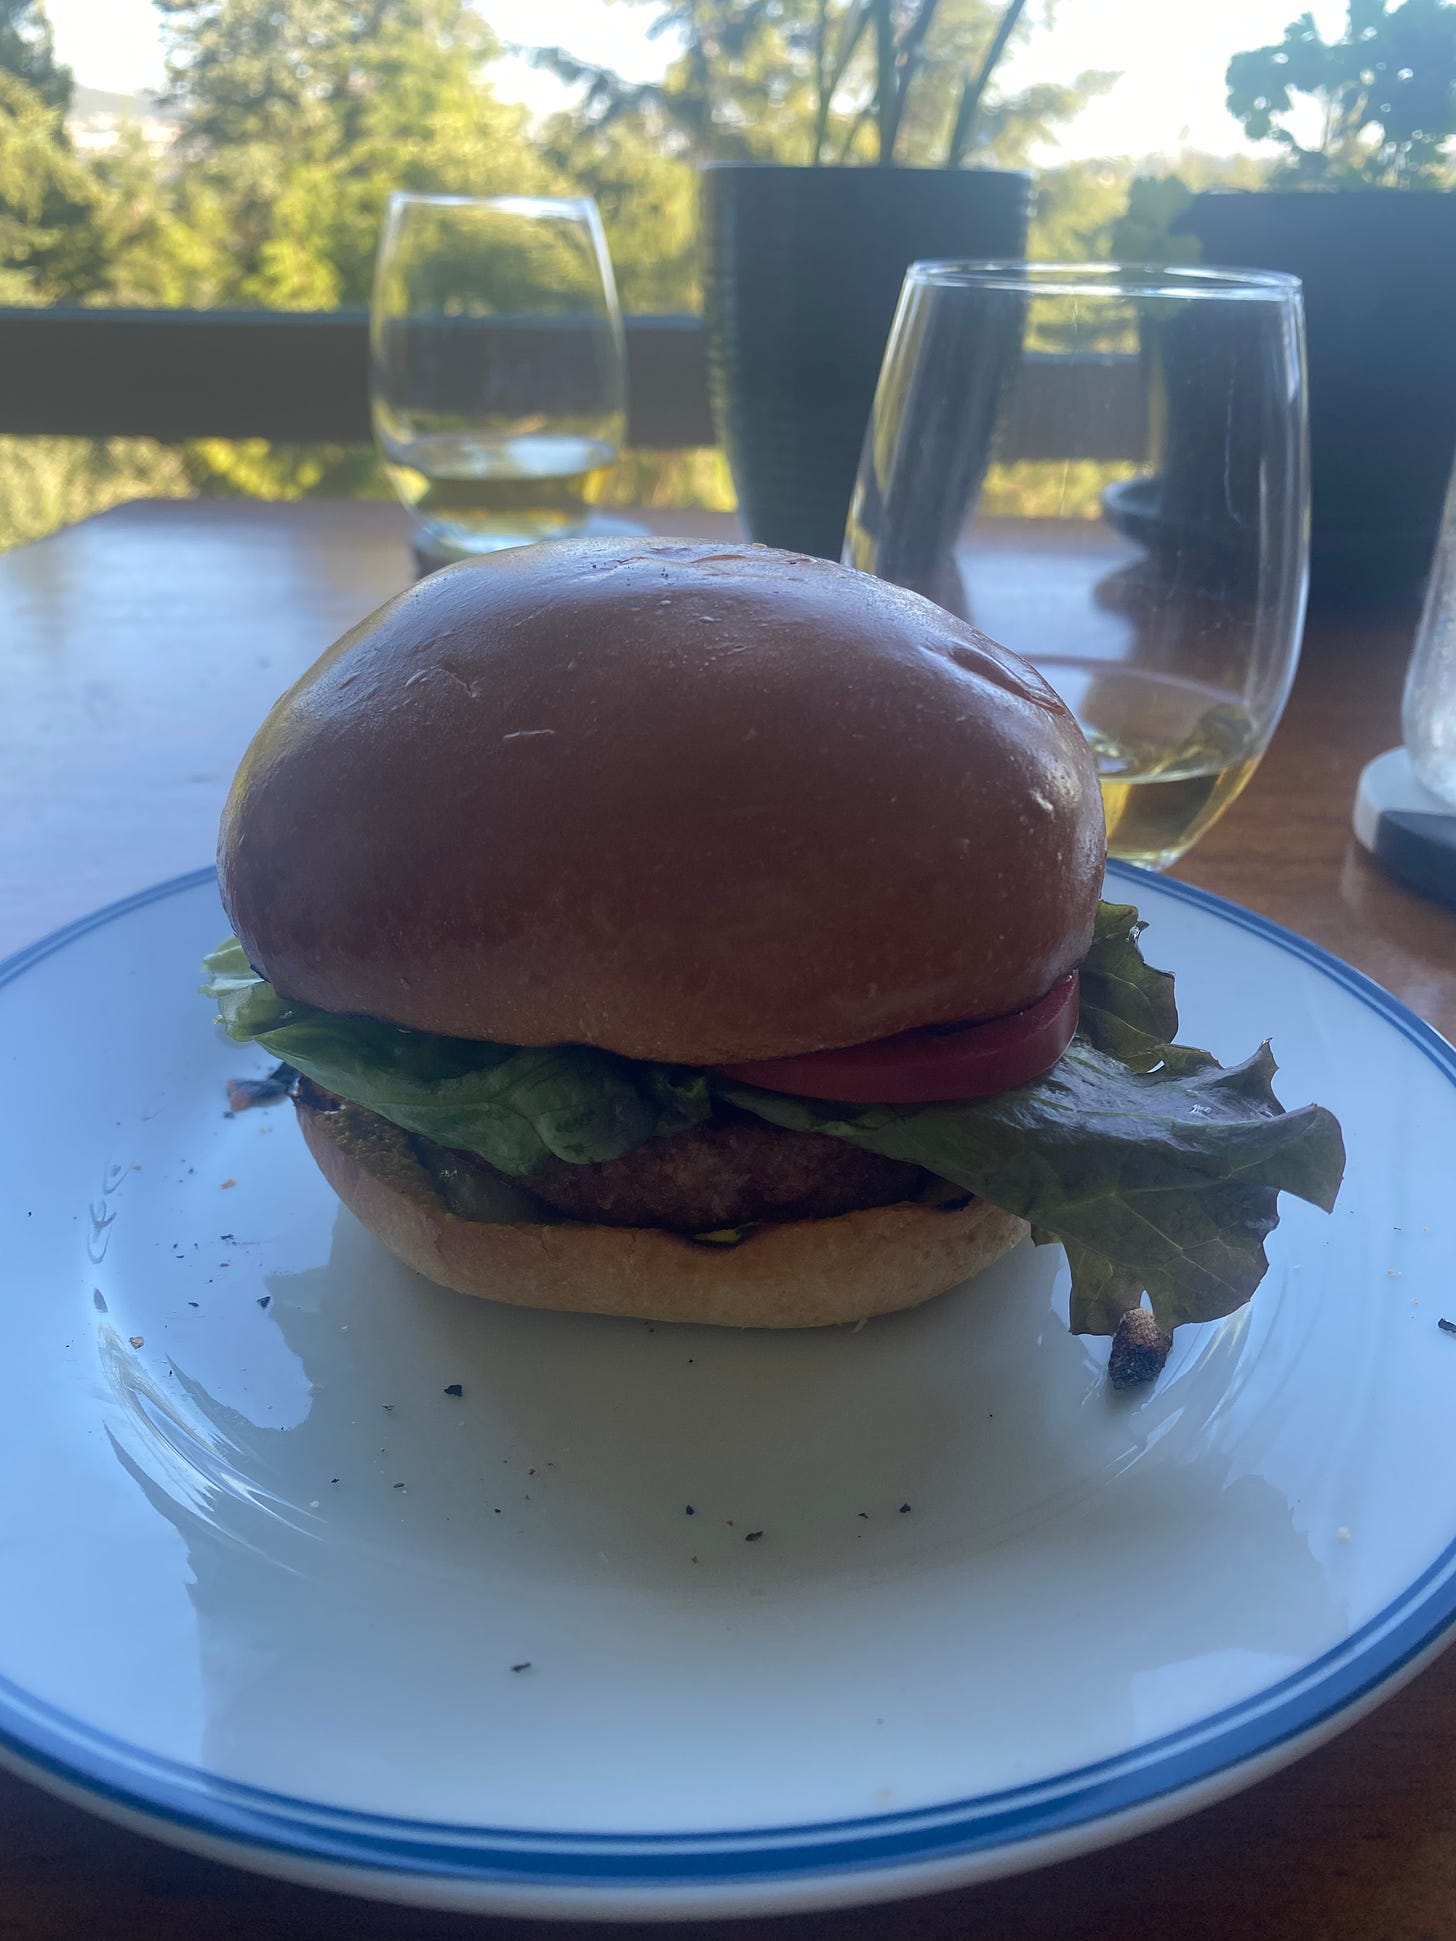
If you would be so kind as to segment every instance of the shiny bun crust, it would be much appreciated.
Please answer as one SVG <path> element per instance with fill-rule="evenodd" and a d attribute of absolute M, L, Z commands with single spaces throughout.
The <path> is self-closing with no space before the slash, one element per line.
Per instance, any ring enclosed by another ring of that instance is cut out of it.
<path fill-rule="evenodd" d="M 396 1126 L 359 1108 L 319 1109 L 301 1097 L 294 1100 L 306 1142 L 330 1185 L 366 1227 L 411 1268 L 440 1285 L 514 1305 L 740 1327 L 796 1328 L 855 1322 L 921 1303 L 971 1278 L 1015 1246 L 1030 1231 L 1024 1221 L 979 1201 L 955 1210 L 908 1203 L 822 1219 L 765 1225 L 735 1248 L 714 1248 L 662 1230 L 529 1221 L 495 1224 L 460 1218 L 448 1209 Z"/>
<path fill-rule="evenodd" d="M 252 742 L 227 800 L 219 845 L 223 901 L 251 961 L 287 997 L 439 1033 L 525 1045 L 579 1041 L 640 1058 L 710 1065 L 856 1043 L 918 1025 L 998 1015 L 1032 1002 L 1088 948 L 1105 855 L 1102 811 L 1092 758 L 1066 706 L 1027 664 L 918 596 L 837 565 L 760 548 L 668 540 L 598 540 L 522 548 L 432 574 L 345 635 L 277 704 Z"/>

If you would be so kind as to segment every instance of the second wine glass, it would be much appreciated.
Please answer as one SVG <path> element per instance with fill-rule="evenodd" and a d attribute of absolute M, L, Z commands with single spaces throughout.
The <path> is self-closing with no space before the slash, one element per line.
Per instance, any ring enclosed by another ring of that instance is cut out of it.
<path fill-rule="evenodd" d="M 1308 478 L 1303 331 L 1298 281 L 1274 274 L 1075 265 L 919 263 L 908 274 L 883 364 L 846 536 L 846 561 L 935 598 L 1035 664 L 1073 709 L 1098 761 L 1112 855 L 1163 868 L 1187 851 L 1235 799 L 1256 768 L 1283 710 L 1296 666 L 1307 590 Z"/>
<path fill-rule="evenodd" d="M 381 237 L 371 320 L 372 400 L 376 436 L 396 490 L 412 512 L 429 552 L 446 557 L 484 552 L 584 531 L 593 520 L 592 507 L 619 453 L 626 426 L 624 341 L 612 270 L 596 206 L 590 199 L 398 194 L 391 199 Z"/>

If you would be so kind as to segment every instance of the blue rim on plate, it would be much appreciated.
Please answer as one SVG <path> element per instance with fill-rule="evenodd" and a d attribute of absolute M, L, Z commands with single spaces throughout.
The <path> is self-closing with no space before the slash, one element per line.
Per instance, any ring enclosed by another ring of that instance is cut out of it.
<path fill-rule="evenodd" d="M 1257 1759 L 1273 1765 L 1339 1716 L 1362 1706 L 1435 1645 L 1456 1620 L 1456 1548 L 1454 1541 L 1397 1599 L 1336 1647 L 1260 1694 L 1123 1754 L 1025 1786 L 932 1807 L 841 1821 L 720 1833 L 599 1835 L 547 1833 L 413 1821 L 348 1810 L 240 1784 L 133 1746 L 35 1699 L 0 1677 L 0 1745 L 22 1770 L 77 1790 L 103 1807 L 141 1814 L 163 1832 L 220 1838 L 264 1866 L 269 1855 L 385 1876 L 563 1890 L 706 1889 L 913 1868 L 1066 1835 L 1130 1813 L 1169 1818 L 1175 1799 Z M 1262 938 L 1314 967 L 1387 1021 L 1456 1084 L 1456 1048 L 1367 977 L 1308 940 L 1207 891 L 1116 862 L 1108 875 L 1133 885 L 1142 881 Z M 205 885 L 215 872 L 205 868 L 136 894 L 76 922 L 0 964 L 2 986 L 75 939 L 148 904 Z"/>

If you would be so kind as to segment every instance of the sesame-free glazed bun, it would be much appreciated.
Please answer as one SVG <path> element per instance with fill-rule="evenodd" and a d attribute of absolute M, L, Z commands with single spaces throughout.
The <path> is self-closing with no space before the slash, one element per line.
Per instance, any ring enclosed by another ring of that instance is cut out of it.
<path fill-rule="evenodd" d="M 727 1326 L 790 1328 L 853 1322 L 919 1304 L 975 1276 L 1016 1245 L 1030 1231 L 1023 1220 L 981 1201 L 948 1208 L 910 1202 L 828 1217 L 763 1225 L 735 1248 L 715 1248 L 658 1228 L 575 1224 L 515 1215 L 497 1222 L 461 1218 L 446 1206 L 400 1129 L 355 1105 L 327 1108 L 309 1088 L 301 1088 L 294 1100 L 304 1137 L 321 1170 L 343 1202 L 388 1248 L 418 1272 L 443 1286 L 515 1305 Z"/>
<path fill-rule="evenodd" d="M 1092 758 L 1067 708 L 1027 664 L 920 597 L 837 565 L 760 548 L 668 540 L 597 540 L 524 547 L 434 573 L 346 634 L 275 706 L 245 756 L 224 811 L 219 853 L 223 900 L 250 961 L 287 997 L 439 1033 L 525 1045 L 578 1041 L 644 1059 L 714 1065 L 855 1043 L 919 1025 L 998 1015 L 1030 1003 L 1079 960 L 1088 945 L 1104 860 L 1104 826 Z"/>

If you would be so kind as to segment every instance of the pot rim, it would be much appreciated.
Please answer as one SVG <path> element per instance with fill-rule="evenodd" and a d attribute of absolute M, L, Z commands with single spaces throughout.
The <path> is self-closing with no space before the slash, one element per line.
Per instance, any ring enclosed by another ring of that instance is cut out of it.
<path fill-rule="evenodd" d="M 1347 184 L 1322 186 L 1247 188 L 1222 187 L 1195 191 L 1192 199 L 1195 204 L 1243 202 L 1328 203 L 1338 200 L 1383 201 L 1398 199 L 1403 202 L 1456 206 L 1456 188 L 1413 188 L 1374 184 L 1368 185 Z"/>
<path fill-rule="evenodd" d="M 774 174 L 787 177 L 834 177 L 863 176 L 882 180 L 888 177 L 962 177 L 972 180 L 991 178 L 1032 183 L 1033 171 L 1027 169 L 973 166 L 951 167 L 869 163 L 847 164 L 791 164 L 743 159 L 720 159 L 700 162 L 697 166 L 700 174 L 750 173 L 762 176 Z"/>

